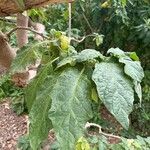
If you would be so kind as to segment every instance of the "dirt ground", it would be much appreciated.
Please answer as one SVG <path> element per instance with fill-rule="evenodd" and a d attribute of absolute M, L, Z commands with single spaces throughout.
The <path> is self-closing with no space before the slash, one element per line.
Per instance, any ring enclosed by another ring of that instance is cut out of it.
<path fill-rule="evenodd" d="M 16 113 L 14 113 L 10 107 L 10 103 L 9 100 L 3 101 L 5 102 L 0 103 L 0 150 L 17 150 L 17 141 L 20 136 L 26 134 L 27 132 L 27 122 L 28 118 L 27 115 L 25 115 L 17 116 Z M 50 143 L 51 143 L 55 140 L 54 133 L 52 132 L 50 132 L 48 138 L 45 142 L 42 149 L 45 150 L 50 150 Z"/>
<path fill-rule="evenodd" d="M 26 115 L 18 116 L 11 110 L 10 106 L 9 101 L 6 101 L 0 104 L 0 150 L 16 150 L 17 140 L 20 137 L 18 136 L 24 135 L 27 131 L 27 117 Z"/>

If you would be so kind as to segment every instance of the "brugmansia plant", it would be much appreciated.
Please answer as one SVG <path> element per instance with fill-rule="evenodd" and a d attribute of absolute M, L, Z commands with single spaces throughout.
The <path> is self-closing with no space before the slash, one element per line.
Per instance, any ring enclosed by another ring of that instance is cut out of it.
<path fill-rule="evenodd" d="M 85 141 L 85 145 L 89 150 L 89 147 L 83 137 L 84 137 L 85 124 L 92 118 L 95 110 L 92 109 L 92 104 L 94 103 L 98 105 L 102 102 L 110 112 L 125 129 L 128 129 L 129 125 L 129 119 L 128 117 L 132 110 L 135 95 L 136 93 L 141 103 L 142 96 L 140 84 L 144 76 L 142 68 L 137 55 L 133 52 L 125 52 L 117 48 L 112 48 L 108 50 L 107 57 L 102 55 L 100 52 L 93 49 L 87 49 L 77 52 L 70 44 L 70 39 L 61 32 L 53 30 L 51 30 L 50 40 L 45 40 L 42 42 L 33 43 L 26 46 L 21 49 L 13 63 L 11 68 L 11 72 L 21 72 L 39 59 L 42 61 L 38 69 L 38 74 L 28 85 L 25 92 L 25 100 L 29 113 L 29 132 L 28 139 L 32 150 L 37 150 L 44 139 L 47 137 L 49 130 L 54 129 L 60 150 L 67 150 L 80 149 L 80 144 L 78 143 Z"/>

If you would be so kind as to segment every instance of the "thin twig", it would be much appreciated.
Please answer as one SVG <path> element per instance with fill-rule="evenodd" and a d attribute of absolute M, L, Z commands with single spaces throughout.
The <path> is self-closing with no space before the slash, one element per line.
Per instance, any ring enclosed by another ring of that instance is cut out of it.
<path fill-rule="evenodd" d="M 84 13 L 82 13 L 83 17 L 85 20 L 91 31 L 92 33 L 93 31 L 92 26 L 91 25 Z"/>
<path fill-rule="evenodd" d="M 91 34 L 90 35 L 84 36 L 80 39 L 71 38 L 71 41 L 74 41 L 80 43 L 84 41 L 87 37 L 95 37 L 97 35 Z"/>
<path fill-rule="evenodd" d="M 99 134 L 104 135 L 104 136 L 118 139 L 122 139 L 120 138 L 122 137 L 111 134 L 109 134 L 102 132 L 102 127 L 100 125 L 93 123 L 91 123 L 87 122 L 85 126 L 86 129 L 91 127 L 94 126 L 92 127 L 97 127 L 99 130 Z"/>
<path fill-rule="evenodd" d="M 71 13 L 72 9 L 72 4 L 70 3 L 68 4 L 69 18 L 69 23 L 68 36 L 70 40 L 71 36 L 71 31 L 72 21 L 72 17 Z"/>
<path fill-rule="evenodd" d="M 7 37 L 10 37 L 12 33 L 16 31 L 17 30 L 27 30 L 39 35 L 45 39 L 50 39 L 48 37 L 43 35 L 43 34 L 38 32 L 35 30 L 31 28 L 25 27 L 18 27 L 20 26 L 17 27 L 13 29 L 5 35 L 7 35 Z"/>
<path fill-rule="evenodd" d="M 2 21 L 12 24 L 16 24 L 16 20 L 13 19 L 1 18 L 0 17 L 0 21 Z"/>

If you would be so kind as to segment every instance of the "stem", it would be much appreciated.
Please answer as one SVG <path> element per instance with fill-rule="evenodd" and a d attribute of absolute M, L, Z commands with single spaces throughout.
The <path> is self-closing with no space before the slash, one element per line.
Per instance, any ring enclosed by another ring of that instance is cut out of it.
<path fill-rule="evenodd" d="M 4 22 L 12 24 L 16 24 L 16 20 L 5 18 L 0 18 L 0 21 L 4 21 Z"/>
<path fill-rule="evenodd" d="M 107 137 L 113 137 L 111 138 L 122 139 L 120 138 L 122 137 L 111 134 L 109 134 L 102 132 L 101 128 L 102 129 L 103 128 L 99 125 L 94 123 L 91 123 L 87 122 L 85 126 L 86 129 L 91 127 L 94 126 L 92 127 L 97 127 L 99 130 L 99 134 L 103 135 Z"/>
<path fill-rule="evenodd" d="M 12 33 L 16 31 L 17 30 L 27 30 L 39 35 L 45 39 L 50 39 L 48 37 L 43 35 L 43 34 L 38 32 L 35 30 L 31 28 L 25 27 L 18 27 L 20 26 L 17 27 L 13 29 L 5 35 L 7 35 L 7 37 L 10 37 Z"/>
<path fill-rule="evenodd" d="M 95 35 L 93 34 L 88 35 L 83 37 L 81 37 L 83 38 L 79 40 L 74 38 L 71 38 L 71 40 L 79 43 L 83 42 L 87 37 L 95 37 Z"/>
<path fill-rule="evenodd" d="M 72 19 L 72 14 L 71 16 L 72 7 L 71 3 L 68 4 L 69 14 L 69 26 L 68 33 L 68 37 L 71 38 L 71 33 Z"/>
<path fill-rule="evenodd" d="M 84 13 L 82 13 L 83 17 L 85 20 L 91 31 L 92 33 L 93 31 L 92 26 L 90 24 L 87 18 Z"/>

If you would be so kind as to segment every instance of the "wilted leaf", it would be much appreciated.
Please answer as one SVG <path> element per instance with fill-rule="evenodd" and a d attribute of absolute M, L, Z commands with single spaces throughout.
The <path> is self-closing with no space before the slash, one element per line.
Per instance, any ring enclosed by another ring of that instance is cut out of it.
<path fill-rule="evenodd" d="M 141 68 L 141 63 L 138 61 L 133 61 L 129 58 L 127 57 L 123 57 L 119 59 L 119 63 L 120 62 L 125 64 L 124 70 L 126 74 L 130 76 L 133 80 L 140 82 L 141 82 L 144 76 L 144 72 L 142 66 Z"/>
<path fill-rule="evenodd" d="M 96 64 L 93 74 L 92 78 L 95 83 L 97 87 L 98 94 L 101 100 L 107 108 L 115 117 L 120 123 L 124 128 L 128 129 L 129 126 L 129 122 L 128 115 L 131 113 L 134 99 L 134 96 L 133 85 L 129 78 L 123 73 L 123 69 L 117 64 L 113 63 L 109 63 L 101 62 L 103 63 Z"/>

